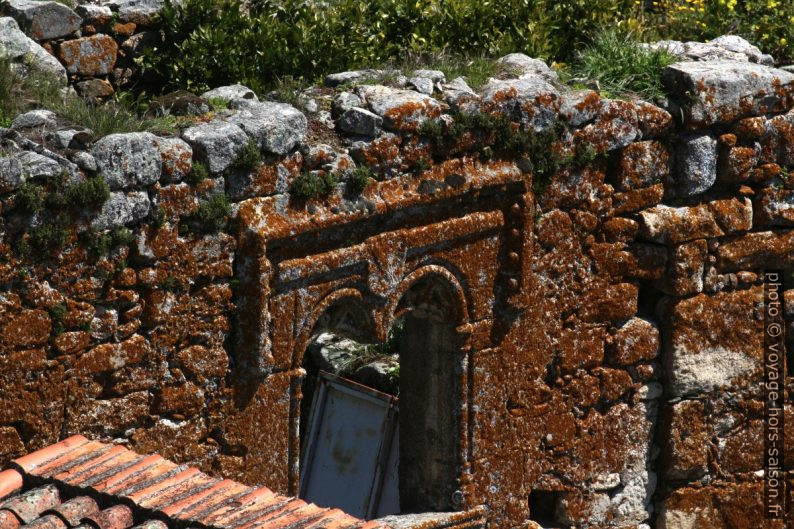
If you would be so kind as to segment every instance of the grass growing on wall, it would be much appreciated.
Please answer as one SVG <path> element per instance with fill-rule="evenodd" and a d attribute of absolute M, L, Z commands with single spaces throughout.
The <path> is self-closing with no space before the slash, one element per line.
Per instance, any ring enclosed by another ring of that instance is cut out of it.
<path fill-rule="evenodd" d="M 115 99 L 99 104 L 87 100 L 65 91 L 61 85 L 53 80 L 41 75 L 19 76 L 9 61 L 0 59 L 0 126 L 8 127 L 15 116 L 27 110 L 41 108 L 53 111 L 62 119 L 70 124 L 90 129 L 99 137 L 114 133 L 146 131 L 171 132 L 175 130 L 174 121 L 169 117 L 148 118 L 142 117 L 132 108 L 124 102 L 124 95 L 120 94 Z"/>

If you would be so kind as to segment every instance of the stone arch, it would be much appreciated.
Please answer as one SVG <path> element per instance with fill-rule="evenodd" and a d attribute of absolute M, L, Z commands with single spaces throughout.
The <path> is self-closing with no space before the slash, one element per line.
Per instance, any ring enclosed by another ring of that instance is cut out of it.
<path fill-rule="evenodd" d="M 395 300 L 390 308 L 391 322 L 401 320 L 403 325 L 400 341 L 400 410 L 399 421 L 400 433 L 399 450 L 400 502 L 402 511 L 432 511 L 455 510 L 460 507 L 459 481 L 462 473 L 460 437 L 462 419 L 461 412 L 463 390 L 461 376 L 464 371 L 465 355 L 461 354 L 462 339 L 457 328 L 469 318 L 465 295 L 456 276 L 443 266 L 427 265 L 412 272 L 402 281 Z"/>
<path fill-rule="evenodd" d="M 296 337 L 293 355 L 293 367 L 300 367 L 303 362 L 303 356 L 308 345 L 317 334 L 326 330 L 335 332 L 360 342 L 374 342 L 379 334 L 379 325 L 373 309 L 368 306 L 365 295 L 360 289 L 353 287 L 345 287 L 331 292 L 321 299 L 310 313 Z"/>

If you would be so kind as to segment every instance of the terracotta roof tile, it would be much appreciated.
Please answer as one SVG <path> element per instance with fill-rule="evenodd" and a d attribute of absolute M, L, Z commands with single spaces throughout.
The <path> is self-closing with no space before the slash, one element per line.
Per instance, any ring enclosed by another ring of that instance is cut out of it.
<path fill-rule="evenodd" d="M 81 436 L 75 436 L 10 462 L 7 470 L 0 472 L 0 529 L 344 529 L 389 529 L 379 522 L 364 522 L 335 509 L 323 508 L 296 498 L 282 496 L 264 487 L 254 488 L 236 482 L 211 477 L 194 468 L 176 464 L 156 455 L 142 456 L 123 447 L 91 441 Z"/>
<path fill-rule="evenodd" d="M 70 527 L 78 526 L 84 518 L 88 518 L 97 514 L 100 512 L 97 502 L 93 498 L 86 496 L 77 496 L 53 508 L 52 511 L 56 513 L 68 523 Z"/>

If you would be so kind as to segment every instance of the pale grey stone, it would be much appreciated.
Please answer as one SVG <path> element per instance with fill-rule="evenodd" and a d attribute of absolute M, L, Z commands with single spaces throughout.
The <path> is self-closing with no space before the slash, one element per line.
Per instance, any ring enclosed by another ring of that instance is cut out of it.
<path fill-rule="evenodd" d="M 592 90 L 572 90 L 561 93 L 562 101 L 559 112 L 567 121 L 569 125 L 575 128 L 595 119 L 598 114 L 600 109 L 599 98 L 598 94 Z"/>
<path fill-rule="evenodd" d="M 308 121 L 304 114 L 289 104 L 270 102 L 258 102 L 238 99 L 231 102 L 229 106 L 241 111 L 229 118 L 230 122 L 239 126 L 262 150 L 276 154 L 286 154 L 305 141 L 308 130 Z"/>
<path fill-rule="evenodd" d="M 344 369 L 355 357 L 363 353 L 365 347 L 352 340 L 330 333 L 321 333 L 308 348 L 307 353 L 311 359 L 319 369 L 332 373 L 338 373 Z"/>
<path fill-rule="evenodd" d="M 4 0 L 0 5 L 0 11 L 16 20 L 23 31 L 33 39 L 39 41 L 55 39 L 71 35 L 80 29 L 82 18 L 71 9 L 64 4 L 52 1 L 24 0 Z"/>
<path fill-rule="evenodd" d="M 372 80 L 377 78 L 385 73 L 383 70 L 371 69 L 367 69 L 363 70 L 349 71 L 330 74 L 325 77 L 325 86 L 334 87 L 344 84 L 360 81 Z"/>
<path fill-rule="evenodd" d="M 164 0 L 111 0 L 105 4 L 118 13 L 119 20 L 122 22 L 132 22 L 142 26 L 147 26 L 151 24 L 154 18 L 162 9 L 164 5 Z"/>
<path fill-rule="evenodd" d="M 43 127 L 52 127 L 56 125 L 56 114 L 50 110 L 42 109 L 36 109 L 19 115 L 12 121 L 11 128 L 14 129 L 19 129 Z"/>
<path fill-rule="evenodd" d="M 682 196 L 693 196 L 704 192 L 711 188 L 716 181 L 717 171 L 717 139 L 709 134 L 698 133 L 683 136 L 678 143 L 675 155 L 676 172 L 675 176 L 677 192 Z"/>
<path fill-rule="evenodd" d="M 366 85 L 357 87 L 357 94 L 364 99 L 371 111 L 380 116 L 384 119 L 384 126 L 392 130 L 415 130 L 427 120 L 437 118 L 442 110 L 441 104 L 431 97 L 414 91 L 394 88 L 378 85 Z"/>
<path fill-rule="evenodd" d="M 20 187 L 24 182 L 24 177 L 23 166 L 20 160 L 14 157 L 0 158 L 0 194 L 10 193 Z"/>
<path fill-rule="evenodd" d="M 221 99 L 227 102 L 238 99 L 244 99 L 258 101 L 256 94 L 251 89 L 239 84 L 224 86 L 215 88 L 201 94 L 202 98 L 207 100 L 212 99 Z"/>
<path fill-rule="evenodd" d="M 96 172 L 97 168 L 97 164 L 96 160 L 92 155 L 87 152 L 83 151 L 77 151 L 70 157 L 73 162 L 82 170 L 92 172 Z"/>
<path fill-rule="evenodd" d="M 142 191 L 124 192 L 111 192 L 109 199 L 103 205 L 101 210 L 97 215 L 92 222 L 92 227 L 97 230 L 106 230 L 126 226 L 140 221 L 146 218 L 149 214 L 151 206 L 149 198 L 147 193 Z"/>
<path fill-rule="evenodd" d="M 740 118 L 787 110 L 787 99 L 794 96 L 794 74 L 754 63 L 737 61 L 720 60 L 704 62 L 681 62 L 668 66 L 663 73 L 663 81 L 668 90 L 683 110 L 685 124 L 691 129 L 732 122 Z"/>
<path fill-rule="evenodd" d="M 105 22 L 111 19 L 113 15 L 112 9 L 106 5 L 89 4 L 87 3 L 76 6 L 75 11 L 79 15 L 87 22 L 92 23 L 98 23 Z"/>
<path fill-rule="evenodd" d="M 710 61 L 726 60 L 758 63 L 769 66 L 774 66 L 774 60 L 771 55 L 765 54 L 758 48 L 741 37 L 734 35 L 723 35 L 705 43 L 701 42 L 684 42 L 672 40 L 666 40 L 641 45 L 650 49 L 662 49 L 674 56 L 683 60 Z"/>
<path fill-rule="evenodd" d="M 383 122 L 383 118 L 374 113 L 362 108 L 355 107 L 348 110 L 340 117 L 337 125 L 339 129 L 347 133 L 355 135 L 374 137 L 380 133 Z"/>
<path fill-rule="evenodd" d="M 22 32 L 14 19 L 10 17 L 0 17 L 0 58 L 24 64 L 15 69 L 21 73 L 25 73 L 26 68 L 54 77 L 57 81 L 65 83 L 67 78 L 66 70 L 60 62 L 37 43 Z"/>
<path fill-rule="evenodd" d="M 37 153 L 29 151 L 25 151 L 14 156 L 20 161 L 23 167 L 23 172 L 27 178 L 50 178 L 60 175 L 63 169 L 57 161 Z"/>
<path fill-rule="evenodd" d="M 125 189 L 134 186 L 146 186 L 156 182 L 160 179 L 162 161 L 157 142 L 157 137 L 147 132 L 137 132 L 133 133 L 113 134 L 102 138 L 96 142 L 91 151 L 96 160 L 98 170 L 104 177 L 112 190 Z"/>
<path fill-rule="evenodd" d="M 191 146 L 195 154 L 206 162 L 210 173 L 221 173 L 232 165 L 249 140 L 245 132 L 238 126 L 233 123 L 214 121 L 213 122 L 200 124 L 189 128 L 184 131 L 182 136 Z"/>
<path fill-rule="evenodd" d="M 492 80 L 482 89 L 482 106 L 484 111 L 496 111 L 522 124 L 525 128 L 540 132 L 549 128 L 556 123 L 561 102 L 560 92 L 542 76 L 535 75 L 518 79 L 504 80 Z"/>
<path fill-rule="evenodd" d="M 364 104 L 361 98 L 350 92 L 340 92 L 334 99 L 332 105 L 332 113 L 334 117 L 338 117 L 348 110 L 354 107 L 360 107 Z"/>
<path fill-rule="evenodd" d="M 430 79 L 433 83 L 444 82 L 446 78 L 444 72 L 439 70 L 425 69 L 419 69 L 412 72 L 412 77 L 417 78 L 423 78 Z"/>
<path fill-rule="evenodd" d="M 412 77 L 407 79 L 407 85 L 420 93 L 428 95 L 432 95 L 434 91 L 434 83 L 431 79 L 422 77 Z"/>
<path fill-rule="evenodd" d="M 511 53 L 497 60 L 498 63 L 506 67 L 510 71 L 507 73 L 513 73 L 518 76 L 534 76 L 538 75 L 549 81 L 555 82 L 559 80 L 558 74 L 553 70 L 542 60 L 530 57 L 522 53 Z"/>

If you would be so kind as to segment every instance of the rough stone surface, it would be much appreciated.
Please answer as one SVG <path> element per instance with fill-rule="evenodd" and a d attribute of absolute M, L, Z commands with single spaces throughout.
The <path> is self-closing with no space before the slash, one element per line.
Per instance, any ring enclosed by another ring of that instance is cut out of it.
<path fill-rule="evenodd" d="M 159 13 L 165 3 L 164 0 L 111 0 L 105 4 L 117 12 L 121 22 L 130 22 L 144 26 L 150 25 L 154 16 Z"/>
<path fill-rule="evenodd" d="M 616 183 L 619 190 L 626 191 L 642 188 L 658 183 L 666 179 L 670 172 L 669 161 L 670 155 L 667 147 L 657 140 L 635 142 L 623 149 L 618 156 L 618 164 L 616 174 Z"/>
<path fill-rule="evenodd" d="M 20 160 L 15 157 L 5 157 L 0 159 L 0 192 L 7 193 L 13 191 L 20 187 L 24 181 L 24 169 Z"/>
<path fill-rule="evenodd" d="M 774 66 L 774 60 L 770 55 L 764 54 L 756 47 L 743 38 L 736 35 L 723 35 L 705 43 L 697 42 L 683 42 L 671 40 L 665 40 L 652 43 L 646 46 L 655 49 L 663 49 L 669 53 L 683 60 L 709 61 L 722 60 L 748 61 L 769 66 Z"/>
<path fill-rule="evenodd" d="M 258 102 L 242 99 L 238 99 L 229 105 L 241 110 L 228 120 L 239 126 L 262 150 L 276 154 L 286 154 L 290 152 L 305 140 L 308 128 L 308 122 L 304 114 L 290 105 L 282 103 L 264 102 Z"/>
<path fill-rule="evenodd" d="M 15 155 L 15 158 L 21 163 L 23 172 L 27 178 L 50 178 L 58 176 L 62 173 L 63 169 L 59 163 L 52 159 L 34 152 L 26 151 Z"/>
<path fill-rule="evenodd" d="M 559 91 L 543 77 L 538 75 L 514 80 L 492 81 L 485 86 L 482 91 L 482 106 L 485 111 L 498 112 L 519 122 L 526 128 L 538 132 L 548 129 L 558 120 L 558 111 L 561 105 Z"/>
<path fill-rule="evenodd" d="M 679 301 L 671 308 L 666 325 L 669 338 L 665 358 L 670 374 L 668 388 L 672 395 L 681 396 L 709 392 L 733 384 L 739 383 L 762 367 L 763 351 L 763 337 L 756 314 L 761 310 L 763 294 L 759 287 L 748 290 L 722 293 L 711 296 L 702 294 Z"/>
<path fill-rule="evenodd" d="M 735 199 L 718 200 L 689 207 L 673 207 L 662 205 L 647 209 L 640 212 L 640 235 L 649 240 L 661 243 L 679 243 L 691 240 L 721 236 L 727 233 L 749 230 L 752 226 L 753 213 L 752 204 L 749 199 Z"/>
<path fill-rule="evenodd" d="M 0 5 L 0 12 L 14 18 L 19 24 L 21 29 L 32 38 L 38 41 L 55 39 L 67 36 L 79 30 L 82 20 L 80 16 L 64 4 L 52 1 L 22 0 L 4 0 Z"/>
<path fill-rule="evenodd" d="M 684 115 L 686 126 L 691 129 L 730 122 L 740 118 L 778 112 L 791 107 L 794 97 L 794 74 L 753 63 L 721 60 L 706 62 L 686 62 L 676 63 L 666 68 L 663 78 L 666 85 L 673 95 L 679 98 Z"/>
<path fill-rule="evenodd" d="M 141 221 L 148 216 L 150 209 L 150 201 L 147 193 L 143 192 L 112 192 L 100 211 L 92 222 L 92 228 L 99 230 L 103 230 L 121 227 Z"/>
<path fill-rule="evenodd" d="M 35 110 L 29 111 L 15 117 L 10 126 L 15 129 L 22 129 L 44 127 L 52 127 L 56 125 L 56 114 L 50 110 L 42 109 Z"/>
<path fill-rule="evenodd" d="M 498 59 L 497 63 L 504 65 L 508 72 L 520 76 L 540 76 L 550 81 L 558 81 L 559 77 L 557 73 L 548 66 L 544 61 L 530 57 L 521 53 L 512 53 Z"/>
<path fill-rule="evenodd" d="M 347 110 L 340 116 L 338 123 L 339 129 L 350 134 L 373 137 L 379 135 L 383 122 L 383 118 L 365 109 L 353 107 Z"/>
<path fill-rule="evenodd" d="M 191 170 L 193 151 L 189 144 L 178 138 L 165 138 L 157 137 L 156 142 L 162 162 L 162 173 L 161 180 L 168 182 L 177 182 L 182 180 L 188 176 Z"/>
<path fill-rule="evenodd" d="M 96 142 L 91 151 L 96 160 L 99 172 L 103 175 L 111 189 L 125 189 L 135 185 L 147 185 L 155 183 L 161 177 L 162 161 L 157 139 L 153 134 L 145 132 L 136 133 L 114 134 L 107 136 Z"/>
<path fill-rule="evenodd" d="M 416 131 L 426 121 L 438 118 L 441 113 L 441 106 L 438 101 L 429 96 L 408 90 L 396 89 L 378 85 L 365 85 L 357 88 L 357 93 L 367 104 L 372 112 L 384 119 L 384 126 L 390 130 L 399 131 Z"/>
<path fill-rule="evenodd" d="M 191 127 L 183 131 L 183 137 L 191 146 L 196 154 L 205 161 L 209 170 L 214 173 L 219 173 L 225 170 L 233 163 L 248 141 L 248 137 L 244 131 L 236 125 L 231 123 L 212 122 Z"/>
<path fill-rule="evenodd" d="M 16 21 L 10 17 L 0 17 L 0 58 L 10 59 L 15 62 L 29 64 L 31 68 L 44 74 L 53 76 L 56 80 L 66 82 L 66 70 L 59 61 L 21 31 Z"/>
<path fill-rule="evenodd" d="M 118 46 L 115 40 L 109 36 L 100 34 L 73 40 L 65 41 L 59 48 L 59 58 L 65 65 L 68 73 L 86 76 L 99 76 L 111 73 L 116 62 Z"/>
<path fill-rule="evenodd" d="M 693 196 L 707 191 L 716 182 L 717 170 L 717 139 L 708 134 L 695 134 L 684 136 L 678 143 L 675 155 L 676 163 L 676 172 L 675 177 L 677 190 L 681 196 Z"/>
<path fill-rule="evenodd" d="M 256 94 L 248 88 L 242 85 L 237 84 L 226 86 L 218 87 L 200 94 L 202 98 L 207 100 L 214 99 L 220 99 L 227 102 L 237 99 L 244 99 L 258 101 Z"/>

